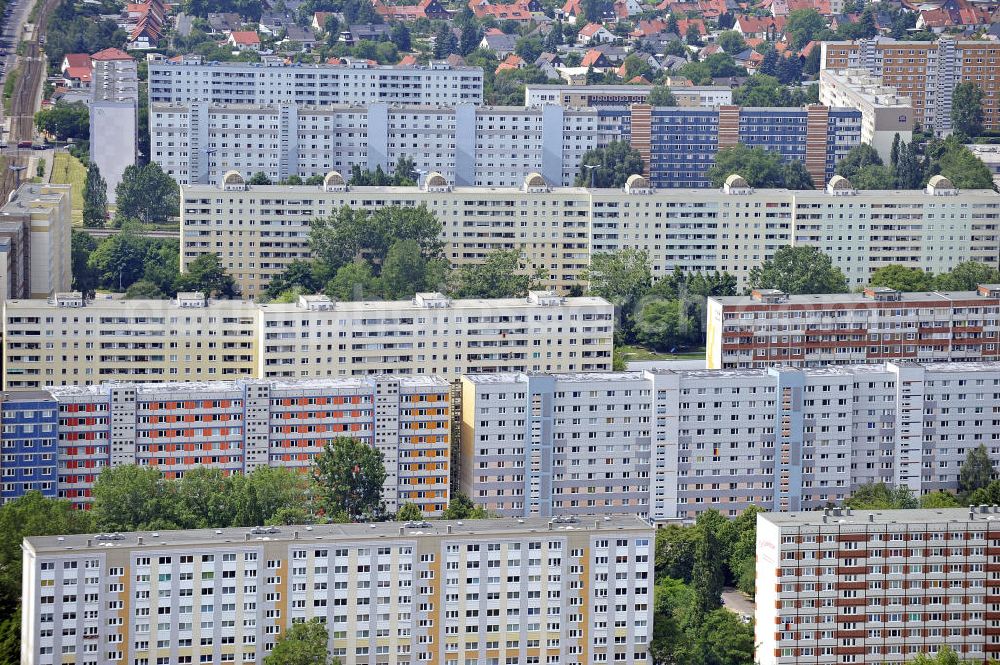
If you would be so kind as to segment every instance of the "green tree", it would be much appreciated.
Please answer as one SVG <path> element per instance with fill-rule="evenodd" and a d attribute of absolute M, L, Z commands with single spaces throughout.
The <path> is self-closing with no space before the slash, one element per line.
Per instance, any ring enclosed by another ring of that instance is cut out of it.
<path fill-rule="evenodd" d="M 162 291 L 157 284 L 149 280 L 144 279 L 140 279 L 129 286 L 126 290 L 124 295 L 124 299 L 129 300 L 157 300 L 166 298 L 167 294 Z"/>
<path fill-rule="evenodd" d="M 217 255 L 213 253 L 200 254 L 194 261 L 189 263 L 185 272 L 180 277 L 176 290 L 202 292 L 211 297 L 232 298 L 237 295 L 238 291 L 235 281 L 232 276 L 228 274 Z"/>
<path fill-rule="evenodd" d="M 924 495 L 920 497 L 920 507 L 929 509 L 938 508 L 962 507 L 962 504 L 954 494 L 943 490 L 939 490 Z"/>
<path fill-rule="evenodd" d="M 157 163 L 150 162 L 144 166 L 129 165 L 124 171 L 122 178 L 116 189 L 116 224 L 120 226 L 124 220 L 138 220 L 145 223 L 161 224 L 179 215 L 179 188 L 175 180 L 163 171 Z"/>
<path fill-rule="evenodd" d="M 433 55 L 435 59 L 445 59 L 448 55 L 459 52 L 459 44 L 458 39 L 453 32 L 451 26 L 446 22 L 442 22 L 435 34 L 433 45 Z"/>
<path fill-rule="evenodd" d="M 873 272 L 869 282 L 871 286 L 886 287 L 906 292 L 928 291 L 933 289 L 934 281 L 933 275 L 917 268 L 912 268 L 899 264 L 890 264 L 880 268 Z"/>
<path fill-rule="evenodd" d="M 900 142 L 896 151 L 896 159 L 891 165 L 893 173 L 895 187 L 901 189 L 914 189 L 919 188 L 923 177 L 923 166 L 917 151 L 917 146 L 913 143 Z"/>
<path fill-rule="evenodd" d="M 356 260 L 339 268 L 333 279 L 328 282 L 324 290 L 326 295 L 330 298 L 345 302 L 360 301 L 376 298 L 379 291 L 379 283 L 372 273 L 370 264 L 366 261 Z"/>
<path fill-rule="evenodd" d="M 84 185 L 83 223 L 84 227 L 95 228 L 102 227 L 106 224 L 108 199 L 107 194 L 107 184 L 96 164 L 90 163 Z"/>
<path fill-rule="evenodd" d="M 420 508 L 415 503 L 407 502 L 400 507 L 396 514 L 395 520 L 404 522 L 409 521 L 418 521 L 423 519 L 423 514 Z"/>
<path fill-rule="evenodd" d="M 1000 283 L 1000 271 L 985 264 L 973 261 L 966 261 L 956 265 L 952 270 L 937 275 L 934 280 L 935 290 L 946 291 L 973 291 L 981 284 L 991 284 Z"/>
<path fill-rule="evenodd" d="M 832 265 L 831 259 L 814 246 L 787 246 L 779 249 L 774 253 L 773 258 L 751 269 L 749 280 L 751 287 L 755 289 L 778 289 L 788 294 L 806 294 L 845 293 L 849 290 L 846 278 L 840 269 Z"/>
<path fill-rule="evenodd" d="M 411 50 L 411 34 L 405 22 L 397 21 L 392 23 L 390 30 L 390 39 L 399 51 L 404 53 Z"/>
<path fill-rule="evenodd" d="M 542 268 L 532 274 L 527 272 L 519 250 L 497 250 L 490 253 L 482 263 L 464 265 L 458 270 L 452 292 L 456 298 L 510 298 L 527 296 L 529 290 L 538 288 L 547 276 Z"/>
<path fill-rule="evenodd" d="M 859 169 L 855 175 L 850 180 L 853 187 L 858 190 L 888 190 L 894 188 L 894 177 L 892 172 L 887 166 L 873 165 L 868 165 Z"/>
<path fill-rule="evenodd" d="M 93 502 L 91 511 L 96 527 L 103 531 L 130 531 L 172 528 L 177 528 L 176 511 L 176 501 L 173 495 L 173 487 L 165 481 L 159 469 L 132 465 L 104 469 L 95 481 L 92 491 Z"/>
<path fill-rule="evenodd" d="M 965 460 L 960 470 L 958 483 L 960 492 L 967 495 L 988 485 L 993 478 L 994 472 L 993 465 L 985 445 L 981 444 L 977 447 L 969 449 Z"/>
<path fill-rule="evenodd" d="M 992 173 L 982 160 L 963 145 L 957 142 L 956 137 L 952 136 L 946 142 L 947 148 L 938 158 L 932 161 L 932 169 L 951 180 L 954 186 L 961 189 L 994 189 Z"/>
<path fill-rule="evenodd" d="M 684 36 L 687 44 L 691 46 L 702 46 L 701 36 L 701 32 L 695 23 L 690 23 L 688 26 Z"/>
<path fill-rule="evenodd" d="M 544 50 L 543 42 L 541 37 L 537 35 L 533 35 L 519 38 L 516 42 L 515 47 L 515 53 L 523 59 L 527 63 L 534 63 Z"/>
<path fill-rule="evenodd" d="M 231 526 L 249 527 L 268 524 L 291 523 L 307 523 L 312 521 L 312 507 L 309 500 L 310 477 L 287 468 L 262 466 L 247 474 L 238 474 L 231 478 L 230 511 Z M 288 514 L 291 511 L 300 511 L 293 522 L 286 522 L 281 519 L 282 514 Z"/>
<path fill-rule="evenodd" d="M 620 188 L 624 186 L 627 179 L 632 175 L 645 173 L 641 154 L 625 141 L 611 141 L 606 147 L 589 150 L 582 156 L 580 169 L 575 180 L 575 185 L 579 187 L 610 188 Z"/>
<path fill-rule="evenodd" d="M 919 654 L 912 662 L 913 665 L 960 665 L 962 661 L 957 653 L 946 644 L 940 646 L 936 654 L 932 656 L 927 654 Z"/>
<path fill-rule="evenodd" d="M 444 275 L 444 270 L 438 261 L 429 261 L 423 256 L 419 244 L 413 238 L 394 242 L 388 252 L 381 269 L 380 285 L 383 298 L 387 300 L 410 298 L 417 292 L 437 290 Z"/>
<path fill-rule="evenodd" d="M 246 181 L 248 185 L 257 186 L 273 185 L 273 182 L 269 176 L 261 171 L 256 172 Z"/>
<path fill-rule="evenodd" d="M 312 476 L 315 483 L 320 507 L 326 515 L 336 518 L 341 517 L 351 521 L 379 519 L 383 516 L 384 506 L 381 496 L 382 487 L 386 476 L 382 453 L 372 446 L 362 441 L 346 437 L 339 437 L 325 445 L 323 451 L 313 459 Z"/>
<path fill-rule="evenodd" d="M 128 223 L 123 225 L 120 232 L 102 241 L 90 254 L 88 265 L 96 277 L 99 284 L 108 287 L 124 289 L 142 277 L 149 246 L 147 239 L 141 236 L 134 224 Z"/>
<path fill-rule="evenodd" d="M 731 534 L 728 558 L 728 567 L 734 584 L 742 592 L 751 595 L 755 593 L 756 551 L 756 523 L 758 514 L 766 511 L 762 508 L 751 505 L 730 523 Z"/>
<path fill-rule="evenodd" d="M 89 258 L 98 245 L 97 241 L 88 233 L 74 229 L 71 234 L 71 262 L 72 290 L 81 292 L 86 297 L 92 297 L 98 284 L 96 272 L 89 264 Z"/>
<path fill-rule="evenodd" d="M 862 168 L 872 165 L 884 165 L 878 153 L 870 144 L 862 143 L 852 148 L 836 165 L 835 173 L 853 181 L 854 177 Z"/>
<path fill-rule="evenodd" d="M 620 317 L 626 325 L 638 306 L 640 300 L 650 289 L 652 279 L 648 251 L 631 248 L 625 248 L 612 252 L 602 252 L 592 255 L 591 263 L 583 278 L 589 281 L 591 295 L 604 298 L 615 305 L 619 312 Z M 630 325 L 622 326 L 628 329 Z"/>
<path fill-rule="evenodd" d="M 734 30 L 726 30 L 718 34 L 716 40 L 716 44 L 728 54 L 733 55 L 740 53 L 746 49 L 746 43 L 740 33 Z"/>
<path fill-rule="evenodd" d="M 952 100 L 951 120 L 954 130 L 962 134 L 966 137 L 973 138 L 982 134 L 984 117 L 983 104 L 984 94 L 982 88 L 973 81 L 958 83 L 954 90 Z"/>
<path fill-rule="evenodd" d="M 792 10 L 789 14 L 786 21 L 785 32 L 791 39 L 792 44 L 796 49 L 800 49 L 813 40 L 814 36 L 828 26 L 826 20 L 817 10 L 810 8 Z"/>
<path fill-rule="evenodd" d="M 395 242 L 408 239 L 416 241 L 425 259 L 442 258 L 441 224 L 424 205 L 416 208 L 395 206 L 387 206 L 376 210 L 355 209 L 345 206 L 329 217 L 311 221 L 309 243 L 314 256 L 334 271 L 357 259 L 366 260 L 372 264 L 374 274 L 378 275 L 390 248 Z"/>
<path fill-rule="evenodd" d="M 657 85 L 652 88 L 646 102 L 651 106 L 664 107 L 677 107 L 677 99 L 668 86 L 664 85 Z"/>
<path fill-rule="evenodd" d="M 325 623 L 320 618 L 314 618 L 306 622 L 293 623 L 277 640 L 271 653 L 264 658 L 264 665 L 331 665 L 334 661 L 328 652 L 329 634 Z"/>
<path fill-rule="evenodd" d="M 453 492 L 447 508 L 442 512 L 441 519 L 448 520 L 486 519 L 496 517 L 492 513 L 481 506 L 476 505 L 468 496 L 461 492 Z"/>
<path fill-rule="evenodd" d="M 703 662 L 707 664 L 720 665 L 743 665 L 754 662 L 754 627 L 750 624 L 744 623 L 738 615 L 726 609 L 718 609 L 706 615 L 704 622 L 698 631 L 697 652 L 703 655 Z"/>
<path fill-rule="evenodd" d="M 230 500 L 232 493 L 232 483 L 221 469 L 197 466 L 184 472 L 177 484 L 176 490 L 177 502 L 177 523 L 182 528 L 220 528 L 230 526 L 232 517 Z"/>
<path fill-rule="evenodd" d="M 695 594 L 693 611 L 696 622 L 700 622 L 711 612 L 721 607 L 721 595 L 724 583 L 723 568 L 723 559 L 719 556 L 721 549 L 715 529 L 703 525 L 700 529 L 700 536 L 695 544 L 694 558 L 692 570 L 692 584 Z M 703 518 L 704 514 L 699 516 L 699 523 Z"/>
<path fill-rule="evenodd" d="M 743 144 L 738 145 L 719 150 L 716 155 L 714 164 L 705 172 L 714 187 L 722 187 L 730 175 L 737 174 L 743 177 L 751 187 L 764 188 L 785 187 L 782 158 L 779 153 L 766 150 L 760 147 L 750 147 Z"/>
<path fill-rule="evenodd" d="M 634 325 L 636 341 L 648 348 L 660 351 L 664 351 L 696 341 L 692 336 L 692 332 L 697 333 L 699 328 L 693 318 L 687 315 L 681 302 L 677 300 L 654 300 L 644 304 L 636 317 Z"/>
<path fill-rule="evenodd" d="M 274 300 L 281 294 L 294 290 L 307 294 L 320 293 L 337 272 L 328 263 L 322 260 L 295 260 L 290 263 L 283 273 L 277 275 L 271 279 L 263 296 L 265 300 Z"/>
<path fill-rule="evenodd" d="M 58 141 L 65 141 L 71 139 L 78 141 L 87 141 L 89 137 L 89 110 L 83 102 L 70 103 L 58 102 L 52 107 L 38 111 L 35 115 L 35 124 L 39 131 L 49 135 Z"/>
<path fill-rule="evenodd" d="M 969 495 L 963 498 L 962 503 L 970 505 L 979 505 L 988 504 L 986 505 L 1000 504 L 1000 481 L 994 480 L 984 487 L 974 491 Z"/>
<path fill-rule="evenodd" d="M 699 535 L 696 530 L 688 526 L 683 526 L 675 524 L 668 524 L 656 531 L 655 556 L 655 567 L 657 580 L 662 577 L 673 578 L 686 582 L 690 582 L 692 577 L 696 546 Z"/>
<path fill-rule="evenodd" d="M 849 498 L 844 501 L 845 506 L 857 509 L 877 510 L 888 509 L 910 509 L 919 507 L 919 503 L 912 491 L 906 485 L 894 487 L 881 483 L 866 483 L 857 487 Z"/>
<path fill-rule="evenodd" d="M 793 190 L 806 190 L 815 188 L 812 178 L 802 162 L 797 160 L 790 160 L 781 165 L 781 180 L 785 188 Z"/>

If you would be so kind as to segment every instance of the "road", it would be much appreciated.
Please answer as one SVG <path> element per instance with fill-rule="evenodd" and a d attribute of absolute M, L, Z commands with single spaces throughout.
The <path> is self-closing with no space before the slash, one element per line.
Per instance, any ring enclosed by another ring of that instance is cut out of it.
<path fill-rule="evenodd" d="M 104 238 L 119 233 L 121 229 L 115 228 L 94 228 L 76 227 L 76 229 L 87 233 L 96 238 Z M 141 233 L 142 236 L 150 238 L 179 238 L 179 231 L 153 230 L 148 230 Z"/>
<path fill-rule="evenodd" d="M 47 61 L 38 39 L 45 34 L 49 18 L 55 9 L 58 0 L 38 0 L 42 5 L 38 14 L 38 23 L 29 35 L 25 35 L 23 53 L 15 58 L 19 74 L 14 86 L 11 102 L 11 115 L 4 121 L 9 123 L 9 132 L 6 138 L 7 145 L 25 141 L 33 141 L 35 133 L 34 114 L 38 107 L 42 86 L 47 72 Z M 4 158 L 7 167 L 0 176 L 0 201 L 6 201 L 23 176 L 29 178 L 31 174 L 21 174 L 30 164 L 30 154 L 16 154 Z M 18 40 L 24 32 L 21 27 L 30 11 L 33 0 L 16 0 L 15 7 L 4 29 L 3 35 L 4 45 L 9 54 L 18 48 Z M 12 71 L 8 54 L 4 77 Z"/>
<path fill-rule="evenodd" d="M 722 596 L 723 606 L 731 611 L 746 617 L 753 618 L 755 611 L 755 604 L 741 592 L 735 589 L 727 587 L 723 591 Z"/>

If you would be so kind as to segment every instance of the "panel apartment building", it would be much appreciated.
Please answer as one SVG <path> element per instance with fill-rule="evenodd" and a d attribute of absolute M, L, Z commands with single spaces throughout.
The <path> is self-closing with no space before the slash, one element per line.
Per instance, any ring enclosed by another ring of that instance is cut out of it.
<path fill-rule="evenodd" d="M 485 300 L 453 300 L 437 293 L 418 294 L 410 301 L 333 302 L 323 296 L 303 296 L 297 303 L 257 305 L 249 302 L 207 300 L 201 293 L 181 294 L 174 300 L 83 299 L 79 293 L 59 294 L 50 299 L 7 301 L 4 306 L 3 327 L 4 390 L 29 389 L 53 385 L 92 384 L 113 381 L 197 381 L 245 378 L 331 378 L 374 374 L 437 375 L 456 381 L 463 373 L 505 371 L 598 371 L 611 369 L 614 306 L 595 297 L 565 298 L 546 292 L 533 292 L 524 298 Z"/>
<path fill-rule="evenodd" d="M 520 107 L 486 107 L 471 103 L 444 105 L 400 105 L 379 101 L 365 104 L 309 106 L 286 101 L 265 104 L 220 104 L 204 101 L 150 103 L 151 158 L 181 184 L 217 182 L 230 169 L 248 174 L 263 172 L 276 182 L 295 174 L 306 178 L 335 171 L 347 174 L 354 168 L 391 170 L 399 157 L 411 157 L 420 172 L 440 172 L 456 185 L 517 186 L 528 173 L 540 172 L 551 185 L 573 185 L 585 151 L 616 141 L 629 141 L 643 156 L 646 173 L 657 187 L 711 187 L 703 172 L 714 163 L 716 151 L 738 142 L 779 152 L 783 159 L 803 162 L 820 188 L 833 176 L 836 162 L 862 141 L 862 111 L 813 105 L 805 108 L 722 108 L 576 107 L 548 104 Z"/>
<path fill-rule="evenodd" d="M 920 654 L 934 654 L 947 645 L 965 662 L 995 660 L 1000 654 L 993 617 L 1000 602 L 1000 582 L 992 571 L 1000 551 L 1000 525 L 997 507 L 984 507 L 873 511 L 830 508 L 824 511 L 760 514 L 757 518 L 755 661 L 764 665 L 875 663 L 898 665 L 912 661 Z"/>
<path fill-rule="evenodd" d="M 295 623 L 321 617 L 329 630 L 329 652 L 346 665 L 433 663 L 614 663 L 646 665 L 652 632 L 653 528 L 634 517 L 583 523 L 536 519 L 328 525 L 44 537 L 25 540 L 22 640 L 23 665 L 134 663 L 261 663 L 282 633 Z"/>
<path fill-rule="evenodd" d="M 788 366 L 816 366 L 828 364 L 878 363 L 888 361 L 943 362 L 945 361 L 1000 360 L 1000 285 L 980 285 L 975 292 L 925 292 L 905 293 L 882 287 L 867 287 L 862 293 L 809 295 L 789 295 L 774 289 L 754 290 L 750 296 L 712 297 L 708 298 L 706 354 L 708 369 L 766 367 L 777 364 Z"/>
<path fill-rule="evenodd" d="M 308 380 L 250 380 L 177 383 L 108 383 L 90 386 L 62 386 L 36 391 L 16 391 L 3 394 L 0 415 L 3 419 L 0 502 L 10 500 L 33 490 L 83 506 L 89 504 L 93 484 L 104 468 L 133 464 L 159 468 L 167 478 L 177 478 L 196 466 L 219 469 L 226 473 L 249 473 L 261 466 L 285 467 L 305 471 L 327 443 L 343 436 L 361 440 L 382 452 L 387 473 L 382 496 L 390 512 L 406 501 L 415 503 L 428 515 L 438 514 L 448 504 L 450 443 L 450 384 L 438 377 L 379 377 Z"/>
<path fill-rule="evenodd" d="M 0 207 L 0 300 L 15 298 L 44 298 L 55 292 L 69 290 L 71 283 L 71 207 L 70 186 L 25 183 L 13 192 L 9 201 Z"/>
<path fill-rule="evenodd" d="M 376 65 L 364 60 L 349 60 L 343 64 L 287 64 L 282 58 L 266 58 L 261 63 L 207 62 L 199 56 L 185 56 L 178 60 L 158 60 L 149 64 L 149 100 L 151 104 L 207 102 L 213 104 L 269 105 L 283 103 L 316 107 L 350 104 L 366 105 L 376 103 L 430 105 L 482 104 L 483 96 L 483 73 L 481 68 L 453 66 L 443 61 L 424 66 Z"/>
<path fill-rule="evenodd" d="M 391 171 L 400 156 L 414 160 L 415 168 L 425 173 L 436 171 L 446 174 L 450 181 L 465 185 L 508 186 L 519 184 L 526 173 L 539 172 L 554 184 L 572 184 L 584 153 L 597 146 L 598 113 L 592 110 L 565 109 L 552 105 L 541 108 L 485 107 L 470 102 L 444 105 L 394 105 L 381 101 L 352 105 L 307 106 L 288 102 L 260 105 L 230 104 L 220 105 L 202 101 L 167 104 L 150 102 L 151 158 L 181 184 L 218 182 L 224 173 L 233 170 L 249 174 L 263 172 L 276 182 L 293 175 L 308 177 L 335 171 L 349 174 L 352 168 Z"/>
<path fill-rule="evenodd" d="M 453 466 L 463 493 L 505 516 L 610 514 L 633 513 L 656 521 L 693 518 L 711 508 L 733 517 L 752 504 L 776 511 L 812 510 L 842 501 L 867 481 L 907 486 L 918 494 L 957 487 L 959 471 L 969 449 L 985 444 L 995 464 L 1000 460 L 1000 362 L 982 363 L 896 363 L 795 368 L 542 374 L 505 374 L 463 377 L 461 454 Z"/>
<path fill-rule="evenodd" d="M 1000 195 L 991 190 L 959 191 L 943 178 L 935 178 L 925 191 L 856 191 L 839 175 L 819 191 L 753 190 L 740 178 L 733 178 L 721 189 L 654 189 L 646 178 L 634 176 L 622 190 L 549 187 L 539 174 L 528 175 L 520 188 L 453 187 L 441 174 L 429 174 L 421 187 L 347 187 L 340 173 L 330 173 L 322 186 L 249 186 L 241 175 L 232 172 L 217 185 L 181 187 L 181 269 L 202 254 L 215 253 L 249 299 L 258 296 L 274 276 L 283 272 L 292 261 L 309 258 L 308 237 L 310 220 L 331 215 L 341 207 L 376 209 L 385 206 L 426 206 L 442 222 L 445 257 L 454 266 L 482 262 L 492 251 L 520 249 L 529 270 L 544 269 L 548 276 L 546 287 L 562 292 L 580 283 L 594 253 L 630 248 L 648 250 L 654 278 L 670 274 L 678 267 L 685 271 L 726 271 L 736 276 L 741 286 L 748 285 L 749 271 L 786 245 L 812 245 L 829 255 L 854 286 L 867 286 L 872 271 L 895 262 L 937 273 L 947 271 L 962 260 L 976 260 L 996 267 Z"/>
<path fill-rule="evenodd" d="M 881 85 L 895 88 L 899 95 L 910 98 L 916 115 L 915 121 L 925 128 L 931 128 L 938 134 L 951 133 L 952 96 L 956 86 L 963 82 L 975 82 L 983 91 L 984 126 L 988 129 L 1000 129 L 1000 43 L 986 40 L 958 40 L 943 37 L 934 42 L 916 41 L 898 41 L 883 37 L 848 42 L 823 42 L 820 59 L 820 70 L 863 69 L 881 80 Z"/>

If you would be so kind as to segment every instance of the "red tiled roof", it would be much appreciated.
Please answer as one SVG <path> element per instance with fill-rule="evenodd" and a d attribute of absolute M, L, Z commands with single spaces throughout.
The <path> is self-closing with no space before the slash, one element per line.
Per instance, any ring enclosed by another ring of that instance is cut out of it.
<path fill-rule="evenodd" d="M 97 61 L 133 60 L 134 58 L 120 49 L 111 47 L 102 50 L 90 56 L 90 60 Z"/>
<path fill-rule="evenodd" d="M 403 66 L 407 66 L 416 65 L 417 61 L 416 56 L 411 54 L 407 54 L 399 61 L 398 65 Z"/>
<path fill-rule="evenodd" d="M 64 71 L 64 78 L 79 80 L 82 82 L 90 82 L 92 79 L 92 68 L 87 64 L 86 66 L 73 66 L 67 67 Z"/>
<path fill-rule="evenodd" d="M 496 72 L 510 70 L 516 70 L 522 68 L 525 64 L 524 60 L 515 54 L 510 54 L 504 61 L 500 63 L 496 69 Z"/>
<path fill-rule="evenodd" d="M 242 44 L 247 45 L 260 44 L 260 39 L 257 33 L 252 31 L 234 31 L 230 33 L 230 39 L 236 44 Z"/>
<path fill-rule="evenodd" d="M 603 57 L 603 53 L 601 51 L 594 49 L 590 49 L 584 56 L 580 64 L 583 67 L 588 67 L 595 64 Z"/>
<path fill-rule="evenodd" d="M 693 26 L 696 28 L 700 35 L 707 35 L 707 31 L 703 19 L 693 18 L 691 19 L 678 19 L 677 23 L 681 38 L 685 37 L 688 31 L 689 27 Z"/>
<path fill-rule="evenodd" d="M 635 29 L 630 34 L 635 37 L 644 37 L 657 34 L 666 30 L 667 26 L 667 21 L 657 18 L 649 20 L 644 20 L 640 19 Z"/>
<path fill-rule="evenodd" d="M 604 27 L 602 24 L 594 23 L 589 23 L 580 30 L 578 34 L 588 37 L 592 36 L 602 29 Z"/>

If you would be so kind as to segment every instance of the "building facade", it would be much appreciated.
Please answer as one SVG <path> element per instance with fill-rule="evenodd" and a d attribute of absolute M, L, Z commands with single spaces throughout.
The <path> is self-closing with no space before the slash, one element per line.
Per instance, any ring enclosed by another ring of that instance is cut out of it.
<path fill-rule="evenodd" d="M 899 95 L 910 98 L 916 115 L 913 121 L 940 134 L 948 134 L 951 130 L 952 95 L 956 86 L 963 82 L 973 82 L 983 90 L 984 125 L 986 129 L 1000 129 L 1000 42 L 985 40 L 957 41 L 951 38 L 941 38 L 934 42 L 916 41 L 898 41 L 883 37 L 848 42 L 823 42 L 819 68 L 837 70 L 862 68 L 881 81 L 881 85 L 895 88 Z"/>
<path fill-rule="evenodd" d="M 897 134 L 904 143 L 912 142 L 912 132 L 915 115 L 911 99 L 898 94 L 895 88 L 882 85 L 880 80 L 870 75 L 866 69 L 842 70 L 825 69 L 820 72 L 819 97 L 821 104 L 833 107 L 853 108 L 861 112 L 861 142 L 868 144 L 877 150 L 884 163 L 890 164 L 892 146 Z"/>
<path fill-rule="evenodd" d="M 26 183 L 20 186 L 0 209 L 0 298 L 45 298 L 55 292 L 68 290 L 71 284 L 71 229 L 72 225 L 70 186 Z"/>
<path fill-rule="evenodd" d="M 527 173 L 539 172 L 553 185 L 573 184 L 584 152 L 596 147 L 598 113 L 591 109 L 566 109 L 552 105 L 540 108 L 483 107 L 471 102 L 437 106 L 391 105 L 381 100 L 354 106 L 336 105 L 310 106 L 282 103 L 263 105 L 217 105 L 207 102 L 152 103 L 150 108 L 151 158 L 181 184 L 217 182 L 230 169 L 249 174 L 263 172 L 276 182 L 295 174 L 304 178 L 336 171 L 347 174 L 354 168 L 391 171 L 400 157 L 410 158 L 421 173 L 440 172 L 457 185 L 517 186 Z"/>
<path fill-rule="evenodd" d="M 830 364 L 878 363 L 887 361 L 952 362 L 1000 359 L 1000 285 L 981 285 L 975 292 L 925 292 L 905 293 L 882 287 L 868 287 L 862 293 L 810 295 L 788 295 L 776 290 L 754 290 L 750 296 L 712 297 L 708 298 L 706 351 L 707 367 L 713 369 L 782 366 L 816 366 Z"/>
<path fill-rule="evenodd" d="M 741 144 L 778 152 L 784 161 L 799 161 L 804 165 L 817 187 L 823 187 L 833 175 L 836 163 L 862 141 L 862 116 L 859 110 L 812 105 L 802 108 L 758 108 L 726 105 L 712 108 L 652 107 L 648 105 L 634 105 L 631 110 L 631 144 L 643 157 L 649 179 L 654 187 L 710 188 L 711 184 L 705 173 L 714 163 L 717 150 Z"/>
<path fill-rule="evenodd" d="M 93 384 L 114 381 L 198 381 L 245 378 L 330 378 L 381 374 L 404 375 L 440 375 L 453 382 L 466 372 L 519 371 L 601 371 L 612 367 L 613 306 L 599 297 L 564 298 L 547 292 L 533 292 L 523 299 L 453 300 L 436 293 L 418 294 L 410 301 L 332 302 L 323 296 L 301 297 L 297 303 L 257 305 L 249 302 L 207 300 L 202 293 L 181 294 L 174 300 L 83 299 L 79 293 L 59 294 L 48 300 L 15 300 L 3 305 L 4 389 L 27 389 L 53 385 Z"/>
<path fill-rule="evenodd" d="M 159 468 L 167 478 L 178 478 L 194 467 L 216 468 L 227 474 L 249 473 L 261 466 L 283 467 L 306 471 L 325 444 L 343 436 L 361 440 L 382 452 L 387 474 L 382 495 L 389 512 L 406 502 L 416 503 L 427 515 L 439 514 L 447 505 L 449 496 L 450 384 L 438 377 L 375 377 L 295 381 L 244 380 L 177 383 L 108 383 L 90 386 L 61 386 L 42 391 L 4 393 L 0 414 L 3 419 L 2 499 L 9 500 L 31 490 L 66 499 L 81 507 L 89 505 L 93 483 L 104 468 L 133 464 Z"/>
<path fill-rule="evenodd" d="M 870 511 L 840 508 L 809 512 L 759 514 L 757 518 L 755 661 L 763 665 L 828 664 L 851 662 L 875 662 L 896 665 L 913 661 L 919 654 L 935 654 L 947 645 L 965 662 L 994 660 L 1000 650 L 990 616 L 1000 601 L 1000 582 L 990 572 L 994 555 L 1000 555 L 1000 532 L 995 505 L 969 508 Z"/>
<path fill-rule="evenodd" d="M 453 187 L 440 174 L 427 175 L 423 187 L 347 187 L 340 173 L 330 173 L 322 186 L 249 186 L 240 174 L 230 174 L 216 186 L 182 186 L 181 223 L 181 269 L 202 254 L 215 252 L 246 298 L 256 298 L 274 276 L 283 272 L 292 261 L 309 258 L 309 220 L 334 214 L 342 206 L 372 209 L 388 206 L 426 206 L 441 221 L 445 258 L 454 266 L 479 263 L 496 250 L 520 250 L 528 270 L 544 269 L 548 276 L 546 287 L 561 292 L 580 284 L 593 254 L 628 248 L 648 250 L 654 279 L 670 274 L 677 268 L 686 271 L 724 271 L 735 275 L 741 287 L 747 286 L 750 271 L 787 244 L 817 246 L 846 274 L 852 287 L 866 286 L 873 270 L 896 262 L 939 274 L 967 259 L 998 267 L 997 231 L 1000 197 L 993 190 L 960 191 L 939 177 L 924 191 L 857 191 L 837 175 L 823 191 L 754 190 L 737 177 L 721 189 L 654 189 L 645 178 L 634 176 L 623 189 L 550 188 L 539 174 L 529 175 L 520 188 Z"/>
<path fill-rule="evenodd" d="M 566 107 L 627 108 L 634 104 L 645 104 L 653 85 L 595 85 L 577 86 L 565 84 L 526 84 L 525 89 L 525 106 L 541 106 L 547 104 L 555 104 Z M 671 89 L 679 107 L 715 107 L 732 104 L 732 89 L 728 86 L 679 86 Z"/>
<path fill-rule="evenodd" d="M 710 508 L 733 517 L 753 504 L 775 511 L 812 510 L 847 499 L 858 486 L 872 481 L 908 487 L 918 495 L 940 489 L 957 490 L 960 469 L 968 452 L 982 443 L 994 461 L 1000 461 L 1000 418 L 992 409 L 1000 394 L 1000 363 L 963 363 L 855 365 L 795 368 L 542 374 L 504 374 L 463 377 L 461 454 L 454 465 L 461 489 L 476 502 L 507 516 L 632 513 L 658 521 L 694 518 Z"/>
<path fill-rule="evenodd" d="M 161 60 L 149 64 L 149 100 L 151 104 L 184 104 L 204 102 L 214 105 L 252 105 L 267 106 L 287 103 L 298 106 L 365 105 L 374 103 L 453 106 L 460 104 L 481 105 L 483 98 L 483 71 L 477 67 L 457 67 L 444 62 L 435 62 L 430 65 L 375 65 L 363 60 L 352 60 L 344 64 L 287 64 L 281 58 L 266 58 L 261 63 L 205 62 L 200 56 L 186 56 L 179 61 Z"/>
<path fill-rule="evenodd" d="M 120 49 L 110 48 L 94 54 L 91 58 L 93 67 L 92 78 L 92 97 L 90 105 L 90 123 L 91 159 L 98 167 L 107 184 L 108 202 L 114 203 L 118 185 L 126 168 L 136 163 L 138 148 L 138 126 L 137 122 L 138 94 L 138 73 L 136 60 Z"/>
<path fill-rule="evenodd" d="M 633 517 L 607 521 L 555 522 L 544 519 L 325 525 L 34 538 L 25 540 L 22 640 L 23 665 L 53 665 L 70 659 L 81 665 L 167 661 L 261 663 L 282 633 L 294 623 L 320 617 L 329 630 L 329 652 L 346 665 L 485 662 L 552 663 L 556 662 L 646 664 L 652 631 L 653 529 Z"/>

